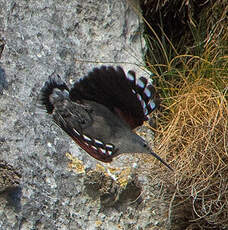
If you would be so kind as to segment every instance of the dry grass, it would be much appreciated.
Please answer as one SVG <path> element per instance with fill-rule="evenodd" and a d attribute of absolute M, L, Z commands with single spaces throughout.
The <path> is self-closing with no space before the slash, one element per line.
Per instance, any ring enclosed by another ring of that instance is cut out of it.
<path fill-rule="evenodd" d="M 156 139 L 158 142 L 156 152 L 162 156 L 167 153 L 166 159 L 170 162 L 175 171 L 173 177 L 168 176 L 174 185 L 174 189 L 171 189 L 172 198 L 170 202 L 170 222 L 178 222 L 177 228 L 172 227 L 171 229 L 208 229 L 213 226 L 217 229 L 228 229 L 228 122 L 228 106 L 227 102 L 228 90 L 227 86 L 228 82 L 227 59 L 224 57 L 217 59 L 213 58 L 213 54 L 217 56 L 216 52 L 210 52 L 210 61 L 199 57 L 192 57 L 189 59 L 195 59 L 193 63 L 185 62 L 185 69 L 184 74 L 177 71 L 175 77 L 167 82 L 163 78 L 163 88 L 166 83 L 167 89 L 163 89 L 167 95 L 172 95 L 164 100 L 165 104 L 163 110 L 160 115 L 160 127 L 156 130 L 158 135 Z M 167 170 L 158 172 L 161 178 L 167 178 Z M 205 55 L 209 58 L 207 49 Z M 183 56 L 180 58 L 187 58 Z"/>
<path fill-rule="evenodd" d="M 211 87 L 211 83 L 204 80 L 199 80 L 189 85 L 180 96 L 176 98 L 175 102 L 172 106 L 174 112 L 167 125 L 160 128 L 160 133 L 161 145 L 160 152 L 168 152 L 168 158 L 170 158 L 175 169 L 174 179 L 174 183 L 176 187 L 174 200 L 176 204 L 172 207 L 178 206 L 178 202 L 182 202 L 185 200 L 192 203 L 192 217 L 189 218 L 193 220 L 205 219 L 208 223 L 219 224 L 224 223 L 228 228 L 228 154 L 227 150 L 228 140 L 228 128 L 227 124 L 228 116 L 227 102 L 223 94 Z"/>
<path fill-rule="evenodd" d="M 176 7 L 169 7 L 169 3 L 173 5 L 173 1 L 142 1 L 146 4 L 151 4 L 154 9 L 148 9 L 150 13 L 143 18 L 148 28 L 148 53 L 146 57 L 146 65 L 155 75 L 157 84 L 160 88 L 163 104 L 158 116 L 159 127 L 155 130 L 156 135 L 155 152 L 171 164 L 175 170 L 173 174 L 164 167 L 157 169 L 152 165 L 150 170 L 152 179 L 161 179 L 161 188 L 167 187 L 167 200 L 169 207 L 168 213 L 170 229 L 174 230 L 207 229 L 228 229 L 228 101 L 228 44 L 227 15 L 228 9 L 226 1 L 217 1 L 212 2 L 204 1 L 200 2 L 210 4 L 202 9 L 202 13 L 199 15 L 197 1 L 196 8 L 192 7 L 188 1 L 174 1 L 183 4 L 189 13 L 189 6 L 192 10 L 188 16 L 191 33 L 191 37 L 187 28 L 177 25 L 177 31 L 184 30 L 188 36 L 177 36 L 176 40 L 172 37 L 180 34 L 175 32 L 173 22 L 167 28 L 162 26 L 172 22 L 166 15 L 172 14 Z M 153 18 L 152 12 L 159 8 L 164 9 L 160 15 L 158 23 L 162 29 L 157 31 Z M 184 10 L 182 19 L 186 18 Z"/>
<path fill-rule="evenodd" d="M 226 41 L 228 34 L 225 34 L 223 38 L 219 41 L 212 39 L 205 43 L 205 49 L 201 56 L 187 55 L 178 55 L 171 60 L 167 65 L 163 65 L 164 71 L 162 75 L 157 74 L 157 80 L 163 99 L 162 111 L 158 114 L 159 126 L 156 131 L 156 147 L 155 151 L 164 158 L 164 154 L 166 154 L 166 159 L 176 171 L 172 175 L 163 167 L 159 170 L 158 177 L 162 179 L 165 183 L 171 183 L 165 186 L 168 187 L 169 219 L 170 229 L 176 229 L 180 230 L 189 229 L 228 229 L 228 101 L 228 59 L 222 41 Z M 155 73 L 157 67 L 155 64 L 149 66 Z M 182 68 L 176 68 L 176 63 L 181 63 Z"/>

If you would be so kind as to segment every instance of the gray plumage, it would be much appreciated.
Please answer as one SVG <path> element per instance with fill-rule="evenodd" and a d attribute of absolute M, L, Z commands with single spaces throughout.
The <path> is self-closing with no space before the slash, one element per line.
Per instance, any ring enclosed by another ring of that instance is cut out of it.
<path fill-rule="evenodd" d="M 49 78 L 45 85 L 41 90 L 39 97 L 40 104 L 46 107 L 47 112 L 51 114 L 54 121 L 60 127 L 79 145 L 92 156 L 99 160 L 106 162 L 111 162 L 114 157 L 122 153 L 147 153 L 154 156 L 170 169 L 172 168 L 150 149 L 144 139 L 139 136 L 132 131 L 131 123 L 119 116 L 121 114 L 122 110 L 118 112 L 118 105 L 113 107 L 109 106 L 108 107 L 96 101 L 96 97 L 92 100 L 85 99 L 81 97 L 76 97 L 72 98 L 72 90 L 69 90 L 65 83 L 60 78 L 57 74 Z M 142 104 L 151 104 L 151 98 L 146 98 L 142 93 L 146 89 L 142 89 L 140 98 L 145 98 L 145 102 L 138 105 L 138 108 Z M 152 95 L 151 85 L 148 89 L 150 93 L 146 91 L 148 95 Z M 138 89 L 137 88 L 131 91 L 132 95 L 130 98 L 134 96 L 134 91 Z M 145 81 L 140 84 L 147 84 L 147 80 L 141 79 Z M 132 115 L 131 119 L 133 120 L 137 118 Z M 127 112 L 123 111 L 124 117 Z M 115 105 L 118 103 L 114 101 L 113 104 Z M 97 97 L 100 101 L 102 97 Z M 137 98 L 133 100 L 138 100 Z M 145 110 L 145 105 L 143 105 Z"/>

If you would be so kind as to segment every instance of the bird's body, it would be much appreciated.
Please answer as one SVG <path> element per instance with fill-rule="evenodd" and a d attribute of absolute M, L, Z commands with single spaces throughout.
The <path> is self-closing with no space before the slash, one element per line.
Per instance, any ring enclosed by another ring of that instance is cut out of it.
<path fill-rule="evenodd" d="M 95 69 L 75 84 L 70 91 L 58 75 L 52 75 L 41 90 L 39 100 L 45 107 L 48 113 L 52 114 L 53 119 L 57 125 L 63 129 L 72 139 L 88 153 L 95 158 L 104 162 L 111 162 L 116 155 L 123 153 L 148 153 L 153 155 L 169 168 L 171 167 L 166 163 L 149 148 L 144 140 L 132 131 L 132 129 L 142 124 L 150 112 L 155 109 L 157 100 L 154 94 L 154 89 L 143 77 L 137 84 L 134 73 L 131 70 L 130 75 L 126 76 L 121 68 L 114 69 L 113 67 L 102 67 L 99 69 Z"/>

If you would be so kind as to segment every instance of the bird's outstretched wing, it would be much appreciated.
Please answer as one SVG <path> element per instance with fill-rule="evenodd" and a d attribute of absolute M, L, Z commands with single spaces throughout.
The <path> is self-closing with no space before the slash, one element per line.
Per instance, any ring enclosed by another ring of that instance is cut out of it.
<path fill-rule="evenodd" d="M 147 115 L 151 113 L 154 109 L 158 107 L 159 103 L 159 98 L 153 86 L 149 84 L 146 78 L 142 77 L 137 80 L 134 71 L 129 71 L 126 75 L 124 71 L 121 67 L 115 68 L 111 66 L 103 66 L 99 68 L 95 68 L 84 77 L 75 83 L 73 87 L 70 91 L 70 97 L 72 101 L 76 101 L 82 99 L 82 98 L 90 101 L 94 101 L 105 106 L 118 115 L 122 119 L 129 124 L 129 126 L 133 129 L 141 125 L 147 119 Z"/>
<path fill-rule="evenodd" d="M 44 106 L 46 110 L 52 117 L 56 124 L 62 129 L 82 148 L 93 157 L 104 162 L 111 162 L 114 157 L 121 153 L 149 153 L 155 157 L 169 168 L 172 168 L 151 150 L 146 144 L 144 140 L 133 132 L 132 129 L 142 124 L 148 114 L 152 112 L 158 105 L 157 95 L 153 86 L 149 84 L 147 80 L 143 77 L 136 80 L 135 73 L 130 70 L 126 76 L 121 66 L 116 68 L 104 66 L 100 68 L 96 68 L 85 77 L 74 84 L 73 88 L 70 91 L 67 86 L 58 75 L 52 75 L 41 90 L 39 98 L 40 104 Z"/>

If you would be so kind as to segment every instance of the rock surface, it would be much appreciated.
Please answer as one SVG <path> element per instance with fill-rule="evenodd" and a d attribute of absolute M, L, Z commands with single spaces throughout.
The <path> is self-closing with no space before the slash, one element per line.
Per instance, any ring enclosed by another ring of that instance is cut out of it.
<path fill-rule="evenodd" d="M 57 72 L 69 85 L 81 77 L 93 67 L 103 63 L 112 64 L 120 64 L 126 69 L 133 68 L 137 73 L 141 71 L 135 64 L 141 64 L 143 53 L 140 34 L 141 22 L 126 1 L 119 0 L 113 1 L 96 1 L 92 0 L 78 1 L 72 0 L 64 1 L 52 0 L 48 1 L 40 0 L 27 1 L 23 0 L 18 1 L 0 0 L 0 39 L 4 42 L 5 46 L 0 58 L 0 66 L 5 72 L 5 82 L 8 82 L 8 90 L 4 83 L 0 88 L 4 94 L 0 96 L 0 160 L 4 160 L 15 167 L 22 175 L 20 182 L 22 190 L 22 196 L 13 198 L 20 200 L 21 208 L 13 209 L 14 203 L 0 196 L 0 229 L 6 230 L 15 229 L 27 230 L 32 229 L 66 229 L 70 230 L 87 229 L 158 229 L 166 221 L 160 215 L 161 210 L 165 208 L 163 204 L 153 200 L 160 186 L 151 187 L 147 178 L 141 177 L 141 187 L 134 178 L 125 184 L 115 184 L 111 176 L 107 180 L 110 185 L 114 195 L 117 193 L 121 199 L 113 205 L 101 205 L 102 200 L 90 196 L 86 189 L 89 174 L 88 170 L 96 170 L 97 161 L 81 150 L 57 127 L 53 125 L 49 119 L 36 108 L 36 100 L 39 90 L 50 74 Z M 133 156 L 123 156 L 120 160 L 116 160 L 112 165 L 120 168 L 129 167 L 137 158 Z M 128 197 L 123 191 L 135 190 L 138 195 L 141 191 L 143 185 L 143 197 L 136 202 L 132 201 L 123 202 L 123 197 Z M 78 170 L 69 166 L 69 152 L 83 162 L 83 166 Z M 136 63 L 130 66 L 125 62 Z"/>

